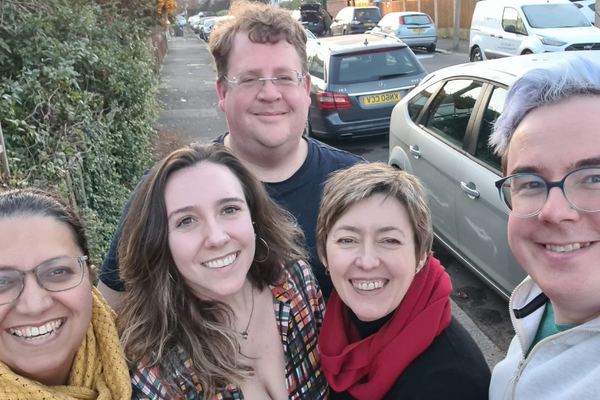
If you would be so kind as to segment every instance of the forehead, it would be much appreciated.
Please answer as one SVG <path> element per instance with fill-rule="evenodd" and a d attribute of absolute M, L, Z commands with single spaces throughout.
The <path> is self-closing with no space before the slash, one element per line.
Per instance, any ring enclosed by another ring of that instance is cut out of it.
<path fill-rule="evenodd" d="M 336 224 L 347 224 L 367 226 L 386 225 L 404 225 L 409 224 L 409 220 L 408 213 L 405 206 L 396 198 L 378 193 L 370 196 L 359 201 L 351 206 L 341 215 Z"/>
<path fill-rule="evenodd" d="M 0 264 L 14 266 L 25 269 L 32 268 L 51 258 L 62 256 L 81 256 L 81 251 L 75 241 L 73 233 L 69 227 L 51 217 L 33 216 L 35 217 L 10 218 L 0 219 Z"/>
<path fill-rule="evenodd" d="M 234 197 L 245 199 L 244 192 L 240 181 L 237 177 L 228 167 L 210 162 L 203 162 L 194 166 L 182 169 L 176 172 L 168 179 L 165 191 L 165 200 L 167 211 L 191 205 L 207 204 L 211 204 L 223 198 Z"/>
<path fill-rule="evenodd" d="M 235 36 L 231 53 L 229 57 L 228 74 L 236 74 L 245 71 L 252 71 L 261 72 L 267 74 L 275 70 L 290 69 L 301 71 L 301 64 L 299 55 L 295 47 L 284 39 L 274 44 L 266 43 L 255 43 L 249 40 L 247 32 L 238 32 Z"/>
<path fill-rule="evenodd" d="M 568 173 L 578 161 L 600 156 L 600 97 L 580 96 L 554 104 L 541 107 L 530 112 L 516 129 L 509 146 L 507 162 L 507 173 L 510 175 L 514 169 L 526 166 L 535 166 L 540 172 L 562 174 Z"/>

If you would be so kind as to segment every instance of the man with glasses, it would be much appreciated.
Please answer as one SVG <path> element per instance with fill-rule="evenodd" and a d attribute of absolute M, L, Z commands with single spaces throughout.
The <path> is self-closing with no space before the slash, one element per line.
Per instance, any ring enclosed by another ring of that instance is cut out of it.
<path fill-rule="evenodd" d="M 529 276 L 515 289 L 510 301 L 511 318 L 516 332 L 505 359 L 494 368 L 490 390 L 490 400 L 511 399 L 535 400 L 572 399 L 600 399 L 600 53 L 586 59 L 568 54 L 565 61 L 526 73 L 516 81 L 509 91 L 504 112 L 497 122 L 491 140 L 502 160 L 504 178 L 496 183 L 501 198 L 509 211 L 508 242 L 516 258 Z"/>
<path fill-rule="evenodd" d="M 313 269 L 325 297 L 328 298 L 333 288 L 330 280 L 316 254 L 316 223 L 323 183 L 331 172 L 365 160 L 358 157 L 303 136 L 310 103 L 310 77 L 308 73 L 306 50 L 306 34 L 303 27 L 285 10 L 258 3 L 242 2 L 233 3 L 228 15 L 232 17 L 211 34 L 210 50 L 214 58 L 217 71 L 216 87 L 219 98 L 219 106 L 226 116 L 229 132 L 215 140 L 231 149 L 240 160 L 263 182 L 271 197 L 295 216 L 304 231 Z M 119 310 L 124 285 L 120 282 L 116 252 L 120 229 L 116 234 L 101 271 L 99 289 L 112 307 Z"/>

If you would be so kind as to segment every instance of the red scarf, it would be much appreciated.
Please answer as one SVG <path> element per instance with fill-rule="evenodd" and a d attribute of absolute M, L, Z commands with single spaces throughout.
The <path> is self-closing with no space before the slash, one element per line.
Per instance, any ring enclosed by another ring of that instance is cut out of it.
<path fill-rule="evenodd" d="M 324 374 L 331 388 L 338 392 L 348 391 L 357 400 L 377 400 L 383 398 L 409 364 L 431 345 L 434 339 L 438 335 L 449 325 L 451 318 L 451 310 L 449 296 L 452 289 L 450 279 L 438 260 L 430 256 L 426 266 L 416 275 L 403 300 L 391 319 L 375 334 L 361 340 L 358 331 L 348 318 L 348 309 L 334 289 L 328 304 L 318 342 Z"/>

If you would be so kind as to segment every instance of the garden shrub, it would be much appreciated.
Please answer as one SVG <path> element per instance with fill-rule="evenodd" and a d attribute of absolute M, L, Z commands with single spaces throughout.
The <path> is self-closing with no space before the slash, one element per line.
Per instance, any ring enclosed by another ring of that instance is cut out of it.
<path fill-rule="evenodd" d="M 49 0 L 42 2 L 24 2 L 1 0 L 0 43 L 0 117 L 12 178 L 3 187 L 24 187 L 32 185 L 56 191 L 77 206 L 86 220 L 92 246 L 90 257 L 93 263 L 99 264 L 106 253 L 125 204 L 132 190 L 151 161 L 149 143 L 155 134 L 152 125 L 158 115 L 155 97 L 158 88 L 150 42 L 151 26 L 147 21 L 135 20 L 115 3 L 104 1 L 102 5 L 90 0 Z"/>

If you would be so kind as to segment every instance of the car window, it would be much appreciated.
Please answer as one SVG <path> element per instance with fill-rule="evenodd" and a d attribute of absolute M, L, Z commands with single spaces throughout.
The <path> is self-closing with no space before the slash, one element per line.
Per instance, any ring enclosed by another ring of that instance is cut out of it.
<path fill-rule="evenodd" d="M 317 52 L 315 52 L 309 65 L 309 73 L 310 75 L 320 79 L 324 79 L 324 60 L 322 55 Z"/>
<path fill-rule="evenodd" d="M 410 49 L 406 47 L 395 48 L 338 55 L 333 56 L 331 60 L 331 74 L 330 72 L 331 83 L 338 84 L 343 84 L 383 80 L 394 78 L 401 76 L 418 74 L 423 72 L 423 68 Z"/>
<path fill-rule="evenodd" d="M 430 20 L 427 15 L 422 15 L 418 14 L 420 15 L 407 15 L 403 16 L 403 23 L 406 25 L 429 25 L 433 23 Z"/>
<path fill-rule="evenodd" d="M 494 169 L 501 170 L 501 162 L 500 157 L 495 154 L 493 149 L 488 142 L 493 129 L 494 124 L 503 111 L 505 100 L 507 95 L 507 91 L 505 88 L 495 87 L 493 91 L 488 104 L 484 112 L 474 156 L 481 161 Z"/>
<path fill-rule="evenodd" d="M 596 4 L 594 3 L 589 4 L 588 6 L 591 10 L 595 12 L 596 8 Z"/>
<path fill-rule="evenodd" d="M 431 104 L 430 117 L 427 127 L 442 137 L 458 147 L 462 147 L 462 145 L 470 118 L 476 101 L 482 89 L 482 83 L 477 81 L 460 79 L 447 82 Z"/>
<path fill-rule="evenodd" d="M 522 9 L 526 19 L 531 27 L 541 29 L 579 27 L 586 27 L 591 25 L 583 14 L 576 7 L 570 4 L 543 4 L 523 6 Z"/>
<path fill-rule="evenodd" d="M 381 19 L 381 15 L 378 9 L 374 9 L 371 8 L 367 9 L 356 9 L 354 15 L 354 19 L 360 21 L 378 21 Z"/>
<path fill-rule="evenodd" d="M 418 123 L 417 119 L 421 112 L 423 108 L 426 104 L 433 93 L 435 93 L 441 84 L 441 81 L 422 90 L 421 92 L 408 102 L 407 107 L 408 112 L 409 116 L 413 122 Z"/>
<path fill-rule="evenodd" d="M 506 29 L 507 26 L 512 25 L 515 29 L 516 32 L 527 36 L 527 32 L 522 19 L 517 10 L 513 8 L 508 8 L 508 7 L 504 9 L 502 24 L 503 29 Z"/>

